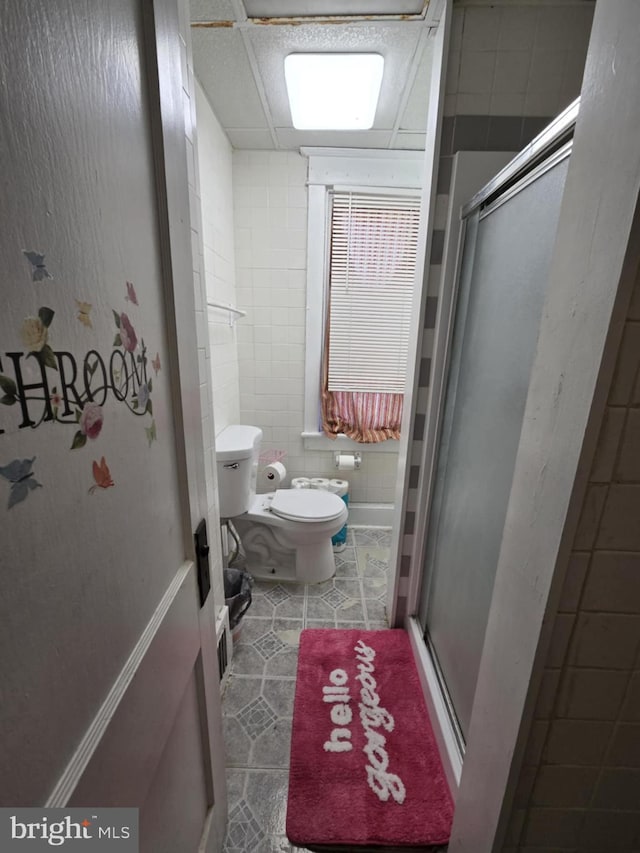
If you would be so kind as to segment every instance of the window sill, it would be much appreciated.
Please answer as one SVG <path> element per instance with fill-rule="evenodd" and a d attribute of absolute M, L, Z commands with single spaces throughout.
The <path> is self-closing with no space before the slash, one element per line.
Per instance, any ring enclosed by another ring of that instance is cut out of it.
<path fill-rule="evenodd" d="M 305 449 L 310 450 L 330 451 L 339 452 L 357 451 L 369 453 L 369 452 L 398 453 L 399 447 L 399 441 L 394 439 L 389 439 L 383 442 L 366 444 L 353 441 L 345 436 L 339 436 L 334 440 L 319 432 L 302 432 L 302 436 Z"/>

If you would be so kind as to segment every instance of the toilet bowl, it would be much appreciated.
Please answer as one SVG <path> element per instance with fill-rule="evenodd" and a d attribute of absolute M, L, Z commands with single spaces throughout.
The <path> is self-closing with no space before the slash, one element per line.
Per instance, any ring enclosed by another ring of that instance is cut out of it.
<path fill-rule="evenodd" d="M 246 556 L 246 566 L 255 578 L 295 581 L 303 583 L 319 583 L 332 577 L 335 572 L 335 562 L 331 539 L 347 522 L 348 512 L 345 502 L 338 496 L 326 491 L 282 488 L 270 493 L 257 495 L 255 491 L 259 452 L 262 433 L 259 428 L 245 425 L 233 425 L 225 428 L 216 439 L 216 455 L 221 518 L 230 520 L 237 531 Z"/>
<path fill-rule="evenodd" d="M 341 529 L 347 519 L 347 507 L 339 497 L 330 493 L 307 490 L 280 489 L 275 492 L 255 496 L 247 513 L 233 519 L 247 556 L 247 568 L 257 578 L 288 580 L 304 583 L 319 583 L 332 577 L 335 572 L 335 561 L 331 537 Z"/>

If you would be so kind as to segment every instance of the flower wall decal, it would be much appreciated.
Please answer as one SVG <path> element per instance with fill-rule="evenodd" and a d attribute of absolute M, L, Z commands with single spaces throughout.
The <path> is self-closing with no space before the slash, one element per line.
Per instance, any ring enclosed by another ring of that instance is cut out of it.
<path fill-rule="evenodd" d="M 26 348 L 32 352 L 38 352 L 42 350 L 47 343 L 48 333 L 47 327 L 44 325 L 39 317 L 27 317 L 23 322 L 21 330 L 21 336 Z"/>
<path fill-rule="evenodd" d="M 138 393 L 137 400 L 138 405 L 141 409 L 146 410 L 148 404 L 150 399 L 150 392 L 149 383 L 145 383 L 140 386 Z"/>
<path fill-rule="evenodd" d="M 57 362 L 53 351 L 48 342 L 48 330 L 56 313 L 48 307 L 40 307 L 37 317 L 29 316 L 24 319 L 21 329 L 21 336 L 26 349 L 31 353 L 44 365 L 53 369 L 57 370 Z"/>
<path fill-rule="evenodd" d="M 86 444 L 87 439 L 96 439 L 101 432 L 104 419 L 104 415 L 102 407 L 93 402 L 86 402 L 82 410 L 78 410 L 78 421 L 80 429 L 75 434 L 72 444 L 71 449 L 76 449 L 82 447 Z"/>
<path fill-rule="evenodd" d="M 129 352 L 134 352 L 138 343 L 136 333 L 128 317 L 125 313 L 121 313 L 121 334 L 123 347 Z"/>

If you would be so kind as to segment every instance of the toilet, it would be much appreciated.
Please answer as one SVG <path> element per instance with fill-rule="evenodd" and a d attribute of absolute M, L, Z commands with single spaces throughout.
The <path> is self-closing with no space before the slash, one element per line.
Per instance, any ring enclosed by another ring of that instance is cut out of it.
<path fill-rule="evenodd" d="M 229 425 L 216 437 L 216 455 L 221 519 L 231 521 L 240 538 L 246 557 L 246 567 L 255 578 L 319 584 L 335 574 L 335 562 L 331 539 L 346 523 L 348 512 L 345 502 L 333 493 L 313 489 L 280 489 L 264 494 L 255 494 L 262 432 L 258 427 L 244 425 Z"/>

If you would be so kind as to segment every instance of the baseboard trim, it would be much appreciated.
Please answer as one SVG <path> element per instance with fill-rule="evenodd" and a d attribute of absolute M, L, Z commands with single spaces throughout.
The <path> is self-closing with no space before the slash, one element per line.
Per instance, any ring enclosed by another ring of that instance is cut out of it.
<path fill-rule="evenodd" d="M 349 515 L 348 524 L 352 526 L 379 527 L 392 527 L 394 518 L 394 504 L 370 503 L 349 503 Z"/>

